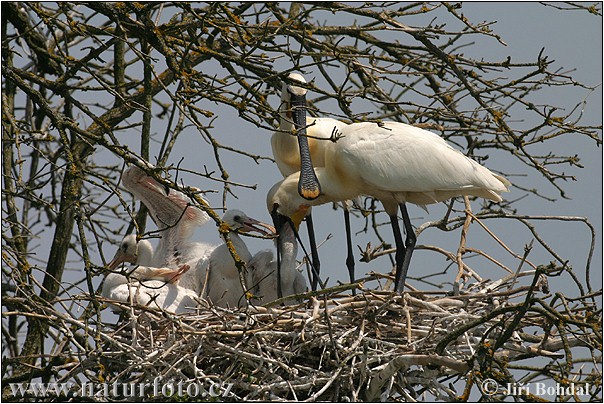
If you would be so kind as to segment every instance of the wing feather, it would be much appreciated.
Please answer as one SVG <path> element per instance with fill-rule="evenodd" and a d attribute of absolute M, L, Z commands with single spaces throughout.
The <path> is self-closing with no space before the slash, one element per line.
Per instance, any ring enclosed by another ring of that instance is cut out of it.
<path fill-rule="evenodd" d="M 382 125 L 371 123 L 351 124 L 341 140 L 346 144 L 338 148 L 340 155 L 337 160 L 345 165 L 344 170 L 358 173 L 358 180 L 383 193 L 425 193 L 421 203 L 431 203 L 461 194 L 472 194 L 475 190 L 480 196 L 500 200 L 498 193 L 507 191 L 509 182 L 456 150 L 436 134 L 406 124 L 389 122 Z"/>

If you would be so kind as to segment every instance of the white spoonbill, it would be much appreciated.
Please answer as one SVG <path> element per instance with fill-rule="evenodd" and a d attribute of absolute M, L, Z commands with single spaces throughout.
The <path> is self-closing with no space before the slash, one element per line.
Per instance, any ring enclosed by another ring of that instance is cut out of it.
<path fill-rule="evenodd" d="M 105 298 L 126 303 L 133 302 L 143 305 L 157 308 L 176 313 L 182 313 L 189 309 L 197 306 L 196 298 L 198 294 L 189 289 L 181 287 L 176 284 L 179 280 L 189 269 L 189 265 L 185 264 L 176 269 L 170 268 L 161 268 L 138 265 L 127 274 L 113 272 L 106 275 L 103 285 L 102 294 Z M 150 245 L 145 239 L 137 244 L 135 235 L 129 235 L 124 239 L 126 243 L 122 242 L 120 249 L 125 248 L 127 255 L 132 255 L 132 259 L 139 263 L 148 259 L 147 249 Z M 119 264 L 110 264 L 108 268 L 113 269 Z M 139 251 L 131 251 L 133 246 Z M 115 305 L 114 311 L 120 310 Z M 141 254 L 143 250 L 147 251 Z"/>
<path fill-rule="evenodd" d="M 307 156 L 301 156 L 301 150 L 308 150 L 313 167 L 325 167 L 325 149 L 331 142 L 334 129 L 342 130 L 348 125 L 335 119 L 325 117 L 319 118 L 306 116 L 306 89 L 290 84 L 284 83 L 281 95 L 281 103 L 279 108 L 280 124 L 278 129 L 271 138 L 272 151 L 277 165 L 282 175 L 285 177 L 302 170 L 302 160 Z M 297 73 L 290 73 L 288 79 L 306 84 L 304 77 Z M 305 195 L 311 200 L 314 195 Z M 299 136 L 302 132 L 307 136 Z M 299 143 L 303 144 L 301 148 Z M 304 144 L 308 145 L 307 149 Z"/>
<path fill-rule="evenodd" d="M 310 207 L 330 202 L 350 200 L 361 195 L 368 195 L 379 199 L 390 217 L 396 245 L 396 263 L 395 290 L 402 291 L 415 241 L 415 236 L 404 202 L 425 205 L 439 202 L 461 195 L 472 195 L 496 201 L 502 201 L 500 194 L 508 191 L 509 181 L 484 167 L 461 153 L 436 134 L 407 124 L 386 122 L 382 124 L 370 123 L 358 123 L 349 125 L 342 130 L 336 143 L 326 149 L 325 167 L 316 167 L 315 171 L 322 190 L 321 194 L 317 199 L 310 201 L 299 196 L 297 190 L 299 174 L 295 173 L 274 185 L 267 196 L 268 210 L 290 217 L 297 227 Z M 397 212 L 400 206 L 407 238 L 404 244 L 398 223 Z"/>
<path fill-rule="evenodd" d="M 280 226 L 279 237 L 274 243 L 281 243 L 278 247 L 280 262 L 282 290 L 283 297 L 306 292 L 307 284 L 305 279 L 301 272 L 297 270 L 297 264 L 296 259 L 298 248 L 295 234 L 291 223 L 285 222 Z M 277 275 L 278 267 L 278 263 L 272 251 L 268 250 L 264 250 L 255 254 L 248 263 L 248 268 L 251 274 L 252 284 L 254 287 L 254 295 L 260 297 L 263 303 L 267 303 L 275 300 L 279 298 L 277 288 L 278 280 Z M 290 299 L 287 303 L 299 303 Z"/>
<path fill-rule="evenodd" d="M 243 307 L 248 303 L 239 278 L 239 271 L 225 241 L 225 242 L 214 249 L 209 256 L 209 271 L 207 292 L 209 300 L 218 306 L 227 307 Z M 275 235 L 274 227 L 251 218 L 241 211 L 233 209 L 225 212 L 222 219 L 230 228 L 228 236 L 240 259 L 247 264 L 252 257 L 251 253 L 239 234 L 254 231 L 264 235 Z M 248 270 L 246 282 L 250 288 L 251 275 Z"/>
<path fill-rule="evenodd" d="M 160 309 L 178 314 L 183 313 L 198 306 L 197 299 L 198 295 L 193 291 L 189 289 L 181 287 L 176 284 L 154 278 L 145 280 L 134 281 L 132 278 L 128 279 L 123 275 L 115 273 L 107 274 L 101 295 L 108 299 L 126 303 L 133 302 L 142 305 Z M 152 268 L 152 275 L 157 275 L 158 268 Z M 186 264 L 181 267 L 181 271 L 185 271 L 189 268 Z M 117 306 L 111 305 L 116 312 L 120 310 Z M 134 274 L 134 276 L 146 276 L 146 274 Z M 174 282 L 174 278 L 170 279 Z"/>
<path fill-rule="evenodd" d="M 301 170 L 304 177 L 299 183 L 298 193 L 306 199 L 314 199 L 319 195 L 320 187 L 316 180 L 312 167 L 323 167 L 325 163 L 325 148 L 329 146 L 334 129 L 342 130 L 347 124 L 331 118 L 315 118 L 306 116 L 306 89 L 290 84 L 284 83 L 281 95 L 281 103 L 279 107 L 280 121 L 279 129 L 274 133 L 271 139 L 272 152 L 276 163 L 282 175 L 286 177 Z M 320 265 L 317 250 L 311 213 L 309 210 L 306 220 L 310 240 L 312 256 L 312 275 L 311 284 L 312 290 L 316 290 L 319 279 Z M 304 77 L 297 73 L 290 73 L 288 79 L 302 83 L 306 83 Z M 345 219 L 350 219 L 346 216 L 349 212 L 345 210 Z M 351 272 L 351 282 L 355 276 Z M 351 245 L 348 250 L 352 251 Z M 350 220 L 346 220 L 347 225 Z"/>
<path fill-rule="evenodd" d="M 153 267 L 163 267 L 176 268 L 184 264 L 188 264 L 192 268 L 181 277 L 180 286 L 194 290 L 197 294 L 201 292 L 205 280 L 207 260 L 202 259 L 208 256 L 214 246 L 203 243 L 191 241 L 191 237 L 196 227 L 209 222 L 209 216 L 199 208 L 193 206 L 193 201 L 181 192 L 164 187 L 138 167 L 132 165 L 124 173 L 122 177 L 122 185 L 145 205 L 157 227 L 160 239 L 156 250 L 152 255 L 152 259 L 146 264 Z M 143 243 L 142 252 L 147 255 L 150 245 L 146 240 L 139 240 L 139 245 Z M 117 265 L 122 262 L 129 262 L 134 263 L 132 259 L 126 261 L 127 255 L 120 256 L 116 255 Z M 121 245 L 126 241 L 126 237 Z"/>
<path fill-rule="evenodd" d="M 200 243 L 194 243 L 189 240 L 195 227 L 203 224 L 210 219 L 205 212 L 191 206 L 192 201 L 182 193 L 164 188 L 155 180 L 136 166 L 126 169 L 122 178 L 124 187 L 142 201 L 148 208 L 152 218 L 158 227 L 160 236 L 158 248 L 155 252 L 150 242 L 144 239 L 138 240 L 135 234 L 126 235 L 114 257 L 108 265 L 108 269 L 114 271 L 121 263 L 129 263 L 137 265 L 128 275 L 113 272 L 106 276 L 102 292 L 103 296 L 117 301 L 129 302 L 131 298 L 138 303 L 143 305 L 152 304 L 167 311 L 182 312 L 187 308 L 197 306 L 194 297 L 198 296 L 202 288 L 208 264 L 207 255 L 211 247 Z M 180 280 L 180 285 L 174 284 Z"/>
<path fill-rule="evenodd" d="M 166 282 L 173 282 L 185 278 L 185 282 L 181 282 L 180 286 L 194 291 L 199 295 L 208 264 L 207 257 L 202 257 L 195 263 L 196 267 L 194 270 L 199 272 L 193 277 L 184 278 L 189 272 L 190 265 L 185 264 L 177 268 L 157 267 L 154 261 L 154 252 L 152 244 L 146 239 L 137 240 L 136 234 L 130 234 L 123 238 L 114 257 L 107 265 L 108 271 L 115 271 L 120 264 L 127 263 L 138 266 L 128 275 L 133 281 L 140 280 L 162 280 Z M 107 279 L 104 284 L 104 290 L 108 291 L 109 285 L 123 283 L 127 281 L 127 277 L 122 274 L 113 272 L 107 275 Z M 203 279 L 197 283 L 197 278 L 203 276 Z M 186 265 L 187 269 L 183 271 L 182 268 Z"/>
<path fill-rule="evenodd" d="M 143 266 L 149 266 L 153 265 L 153 260 L 154 252 L 152 244 L 146 239 L 137 240 L 136 234 L 129 234 L 123 238 L 117 251 L 112 260 L 106 266 L 111 270 L 115 270 L 120 264 L 125 263 L 137 264 Z"/>

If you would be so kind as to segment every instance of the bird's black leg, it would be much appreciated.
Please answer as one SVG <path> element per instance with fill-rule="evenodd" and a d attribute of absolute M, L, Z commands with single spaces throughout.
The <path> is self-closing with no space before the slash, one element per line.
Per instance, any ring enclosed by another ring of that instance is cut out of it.
<path fill-rule="evenodd" d="M 299 236 L 299 234 L 296 230 L 294 225 L 292 223 L 291 225 L 293 230 L 297 241 L 302 249 L 304 254 L 304 257 L 309 261 L 311 261 L 311 258 L 309 258 L 309 254 L 305 248 L 303 243 Z M 310 268 L 311 266 L 311 277 L 316 277 L 317 279 L 317 283 L 319 288 L 323 289 L 325 288 L 325 284 L 321 279 L 319 275 L 315 270 L 311 262 Z"/>
<path fill-rule="evenodd" d="M 311 213 L 305 218 L 308 231 L 311 250 L 311 260 L 312 258 L 311 267 L 311 272 L 312 276 L 311 283 L 311 287 L 312 291 L 316 291 L 319 280 L 320 268 L 320 264 L 315 236 L 313 223 Z"/>
<path fill-rule="evenodd" d="M 400 281 L 401 274 L 401 270 L 404 261 L 406 250 L 402 238 L 402 234 L 398 222 L 397 214 L 390 216 L 395 242 L 396 251 L 395 256 L 395 263 L 396 267 L 395 276 L 395 291 L 402 291 L 403 287 L 398 285 L 400 284 L 404 286 L 404 279 L 402 283 Z"/>
<path fill-rule="evenodd" d="M 281 238 L 280 240 L 281 236 L 279 234 L 276 248 L 277 250 L 277 292 L 278 298 L 282 298 L 283 294 L 281 282 Z M 278 231 L 280 232 L 280 228 Z"/>
<path fill-rule="evenodd" d="M 396 291 L 402 292 L 403 290 L 412 255 L 416 242 L 416 236 L 411 223 L 405 203 L 399 204 L 402 215 L 406 234 L 405 247 L 405 252 L 400 270 L 400 275 L 398 272 L 399 268 L 399 264 L 397 260 L 397 276 Z"/>
<path fill-rule="evenodd" d="M 349 211 L 345 205 L 344 208 L 344 218 L 346 231 L 347 243 L 347 255 L 346 264 L 349 274 L 350 282 L 354 284 L 355 278 L 355 273 L 354 275 L 355 266 L 353 252 L 351 236 L 350 219 L 350 215 Z M 356 295 L 356 289 L 353 289 L 351 294 Z"/>

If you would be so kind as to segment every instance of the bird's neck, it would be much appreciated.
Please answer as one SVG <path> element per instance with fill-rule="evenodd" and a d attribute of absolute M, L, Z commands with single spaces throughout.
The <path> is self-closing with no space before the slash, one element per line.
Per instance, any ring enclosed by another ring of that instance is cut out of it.
<path fill-rule="evenodd" d="M 105 278 L 103 284 L 102 294 L 105 296 L 110 290 L 119 285 L 127 283 L 127 278 L 121 274 L 115 273 L 108 273 Z"/>
<path fill-rule="evenodd" d="M 315 173 L 319 182 L 321 185 L 322 192 L 321 196 L 310 203 L 312 205 L 318 205 L 330 202 L 336 202 L 354 199 L 362 193 L 358 188 L 362 185 L 357 181 L 351 180 L 346 175 L 338 176 L 336 170 L 320 167 L 315 167 Z M 327 159 L 325 164 L 328 164 Z"/>
<path fill-rule="evenodd" d="M 137 265 L 148 266 L 152 265 L 152 262 L 154 257 L 154 253 L 152 244 L 147 240 L 142 239 L 138 243 L 137 249 L 138 249 L 137 253 L 138 257 L 136 263 Z"/>
<path fill-rule="evenodd" d="M 292 270 L 296 268 L 296 258 L 298 250 L 298 245 L 296 240 L 294 231 L 289 223 L 287 223 L 282 226 L 278 240 L 281 257 L 281 266 L 287 270 Z"/>
<path fill-rule="evenodd" d="M 234 231 L 231 231 L 227 234 L 230 240 L 238 255 L 242 260 L 247 261 L 252 257 L 246 245 L 238 233 Z M 223 236 L 223 239 L 226 245 L 226 240 Z"/>
<path fill-rule="evenodd" d="M 279 109 L 280 122 L 279 127 L 279 131 L 286 135 L 291 132 L 293 128 L 293 124 L 291 116 L 288 117 L 288 115 L 291 115 L 288 109 L 289 102 L 282 100 Z"/>

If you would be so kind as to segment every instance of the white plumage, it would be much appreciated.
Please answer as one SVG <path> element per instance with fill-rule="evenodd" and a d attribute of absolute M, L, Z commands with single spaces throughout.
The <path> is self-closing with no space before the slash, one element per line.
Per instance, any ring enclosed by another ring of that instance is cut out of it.
<path fill-rule="evenodd" d="M 136 234 L 129 234 L 123 238 L 117 251 L 114 257 L 107 265 L 110 270 L 115 270 L 121 263 L 137 263 L 138 265 L 149 266 L 153 265 L 154 250 L 152 244 L 146 239 L 137 240 Z"/>
<path fill-rule="evenodd" d="M 224 307 L 244 307 L 247 303 L 240 280 L 239 273 L 234 260 L 225 242 L 214 249 L 209 256 L 209 278 L 207 291 L 209 300 L 215 304 Z M 244 213 L 235 209 L 226 211 L 222 219 L 230 228 L 228 236 L 237 254 L 242 261 L 247 264 L 253 256 L 239 234 L 255 231 L 265 235 L 271 235 L 275 234 L 275 229 L 271 226 L 249 217 Z M 246 284 L 251 287 L 251 275 L 248 269 Z"/>
<path fill-rule="evenodd" d="M 281 275 L 283 296 L 288 296 L 303 293 L 307 290 L 307 283 L 302 273 L 298 271 L 296 259 L 298 247 L 294 232 L 289 224 L 284 224 L 280 231 L 280 236 L 276 243 L 281 243 L 280 247 L 281 261 Z M 249 262 L 248 268 L 252 276 L 252 285 L 254 285 L 254 295 L 260 298 L 262 303 L 268 303 L 278 298 L 277 287 L 277 264 L 274 253 L 269 250 L 263 250 L 254 255 Z M 297 303 L 297 301 L 290 300 L 286 303 Z"/>
<path fill-rule="evenodd" d="M 155 280 L 135 281 L 127 282 L 123 275 L 112 273 L 106 277 L 102 294 L 105 298 L 125 303 L 134 303 L 179 314 L 184 313 L 198 306 L 196 293 L 189 289 L 184 288 L 174 284 L 163 281 Z M 111 305 L 115 311 L 122 310 L 115 305 Z M 112 281 L 117 279 L 117 283 Z"/>
<path fill-rule="evenodd" d="M 150 212 L 150 216 L 155 223 L 160 233 L 160 240 L 153 259 L 157 265 L 172 265 L 190 261 L 193 258 L 204 255 L 212 246 L 205 244 L 191 241 L 191 236 L 196 228 L 205 224 L 210 220 L 209 216 L 202 210 L 194 206 L 194 202 L 190 198 L 179 191 L 164 187 L 138 167 L 133 166 L 125 170 L 122 179 L 123 186 L 137 198 L 141 200 Z"/>
<path fill-rule="evenodd" d="M 508 191 L 509 181 L 493 173 L 451 146 L 444 139 L 433 133 L 407 124 L 392 122 L 386 122 L 380 125 L 373 123 L 359 123 L 348 125 L 341 131 L 341 137 L 333 146 L 326 149 L 326 165 L 320 176 L 321 184 L 325 183 L 329 194 L 336 200 L 348 199 L 360 194 L 373 196 L 387 204 L 386 209 L 391 213 L 393 204 L 408 202 L 420 205 L 432 204 L 461 195 L 473 195 L 496 201 L 501 201 L 500 193 Z"/>
<path fill-rule="evenodd" d="M 110 272 L 105 278 L 103 283 L 102 296 L 108 299 L 128 303 L 135 303 L 146 306 L 157 308 L 176 313 L 182 313 L 189 309 L 197 306 L 195 299 L 199 294 L 191 290 L 177 285 L 182 276 L 189 271 L 189 265 L 185 264 L 178 268 L 161 268 L 147 266 L 152 252 L 150 243 L 144 239 L 137 243 L 135 235 L 128 235 L 123 240 L 116 256 L 126 254 L 134 259 L 135 268 L 125 273 Z M 114 270 L 117 266 L 115 259 L 108 265 L 110 270 Z M 115 311 L 120 310 L 117 306 L 111 305 Z"/>
<path fill-rule="evenodd" d="M 151 303 L 168 311 L 183 312 L 186 307 L 195 307 L 193 298 L 198 296 L 203 289 L 208 263 L 207 257 L 212 248 L 208 244 L 192 242 L 190 239 L 195 228 L 207 222 L 210 218 L 206 213 L 193 206 L 191 199 L 178 191 L 166 189 L 142 170 L 134 166 L 125 171 L 122 178 L 123 186 L 144 203 L 158 228 L 160 239 L 157 250 L 154 251 L 150 242 L 144 239 L 138 240 L 135 234 L 128 235 L 123 239 L 117 252 L 108 266 L 109 270 L 115 270 L 121 263 L 129 263 L 139 265 L 127 277 L 118 273 L 109 273 L 105 279 L 102 294 L 110 299 L 128 302 L 133 298 L 140 304 L 145 305 Z M 158 296 L 154 301 L 150 296 Z M 179 285 L 173 284 L 179 281 Z"/>
<path fill-rule="evenodd" d="M 496 201 L 501 201 L 500 193 L 508 191 L 509 181 L 475 162 L 452 147 L 436 134 L 403 123 L 387 122 L 382 124 L 370 123 L 358 123 L 347 125 L 340 129 L 339 140 L 325 148 L 325 166 L 314 168 L 323 192 L 317 199 L 308 201 L 299 196 L 297 191 L 299 174 L 295 173 L 274 185 L 269 192 L 267 200 L 269 212 L 275 209 L 279 213 L 289 217 L 298 225 L 310 207 L 330 202 L 350 200 L 360 195 L 367 195 L 380 199 L 391 218 L 397 246 L 397 282 L 400 275 L 405 248 L 398 229 L 397 212 L 400 204 L 405 222 L 408 248 L 412 251 L 415 237 L 404 207 L 405 201 L 424 206 L 461 195 L 473 195 Z M 397 285 L 397 289 L 402 290 L 402 286 Z"/>
<path fill-rule="evenodd" d="M 281 95 L 281 103 L 279 107 L 280 123 L 279 128 L 273 135 L 271 139 L 272 152 L 276 163 L 282 175 L 286 177 L 297 172 L 301 171 L 301 151 L 300 142 L 306 142 L 309 146 L 303 150 L 308 151 L 308 159 L 314 167 L 323 167 L 325 163 L 325 151 L 331 142 L 330 138 L 336 129 L 342 130 L 347 124 L 331 118 L 324 118 L 306 117 L 306 108 L 305 95 L 307 90 L 301 87 L 284 83 Z M 310 209 L 307 214 L 307 221 L 312 253 L 312 263 L 315 273 L 311 282 L 313 290 L 316 289 L 320 267 Z M 302 75 L 295 73 L 289 73 L 289 79 L 303 83 L 307 83 Z M 303 102 L 303 105 L 298 105 L 292 102 L 292 98 L 296 98 L 298 103 Z M 304 123 L 304 128 L 300 127 L 300 122 Z M 353 267 L 348 269 L 353 273 Z M 354 260 L 350 259 L 352 266 Z M 298 117 L 293 116 L 298 113 Z M 345 215 L 349 214 L 345 210 Z"/>

